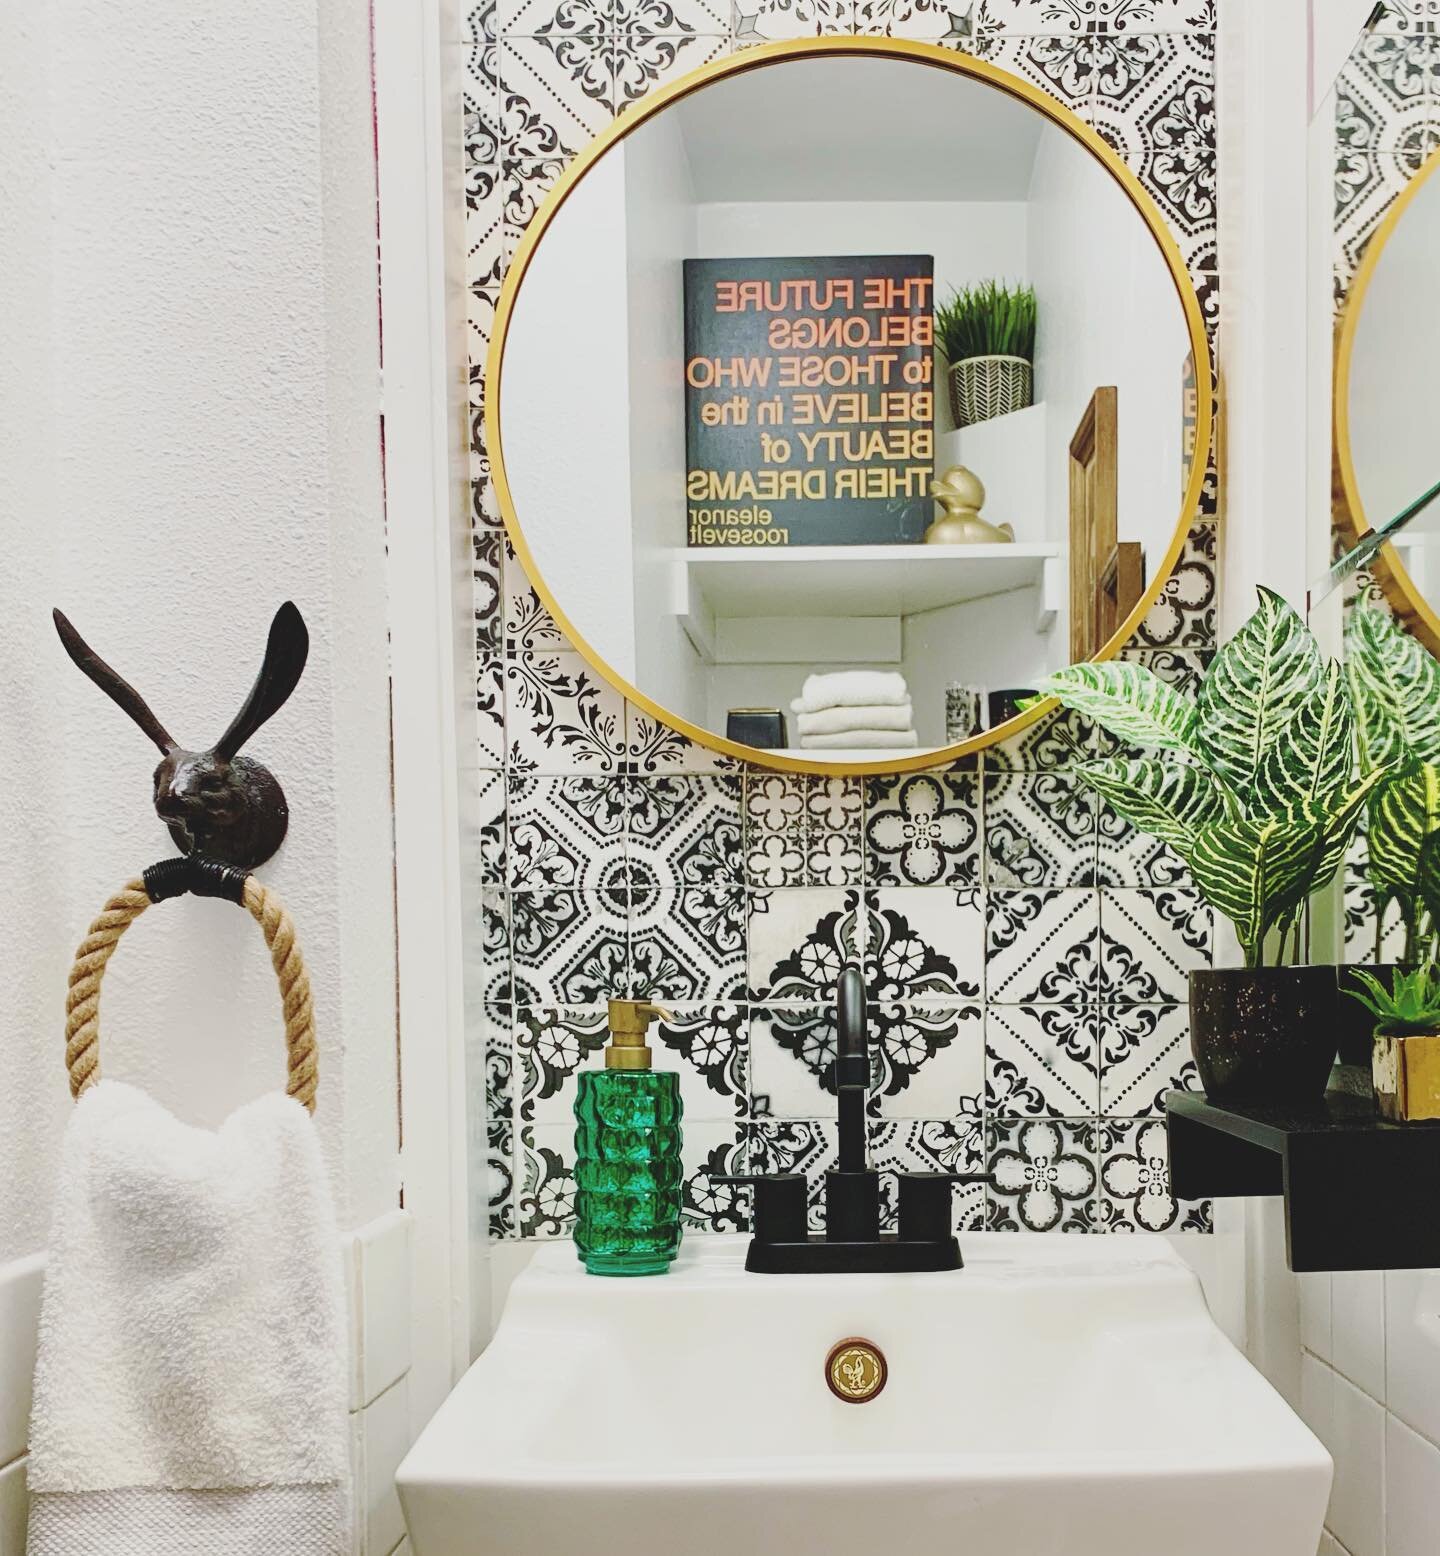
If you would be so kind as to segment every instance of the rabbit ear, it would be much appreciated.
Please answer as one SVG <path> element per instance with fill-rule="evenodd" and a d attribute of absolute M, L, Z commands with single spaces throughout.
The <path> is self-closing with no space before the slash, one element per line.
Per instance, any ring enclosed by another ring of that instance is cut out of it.
<path fill-rule="evenodd" d="M 87 676 L 128 715 L 165 755 L 177 749 L 176 743 L 160 723 L 139 693 L 92 650 L 61 611 L 57 607 L 53 612 L 54 623 L 65 650 L 79 669 Z"/>
<path fill-rule="evenodd" d="M 292 602 L 287 601 L 278 610 L 271 624 L 264 660 L 256 680 L 244 704 L 214 748 L 216 756 L 223 760 L 230 760 L 254 733 L 285 704 L 300 679 L 308 656 L 309 636 L 301 614 Z"/>

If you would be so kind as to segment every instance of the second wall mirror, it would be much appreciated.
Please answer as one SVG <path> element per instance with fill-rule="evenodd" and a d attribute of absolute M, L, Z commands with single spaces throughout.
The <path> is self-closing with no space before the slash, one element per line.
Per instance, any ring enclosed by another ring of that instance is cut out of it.
<path fill-rule="evenodd" d="M 1430 373 L 1440 349 L 1440 297 L 1434 279 L 1436 253 L 1440 251 L 1440 153 L 1431 153 L 1400 192 L 1369 240 L 1346 297 L 1337 336 L 1334 405 L 1335 511 L 1341 543 L 1356 544 L 1404 511 L 1440 480 Z M 1440 654 L 1440 503 L 1432 502 L 1382 547 L 1371 566 L 1391 608 L 1433 653 Z"/>
<path fill-rule="evenodd" d="M 500 506 L 521 563 L 567 637 L 624 694 L 691 738 L 744 760 L 808 771 L 890 771 L 947 761 L 1005 736 L 1039 678 L 1069 662 L 1115 654 L 1157 596 L 1178 556 L 1204 480 L 1212 417 L 1207 343 L 1195 293 L 1159 213 L 1114 152 L 1066 108 L 1029 84 L 954 50 L 881 38 L 829 38 L 761 47 L 699 70 L 629 111 L 565 171 L 520 244 L 499 304 L 489 364 L 487 430 Z"/>

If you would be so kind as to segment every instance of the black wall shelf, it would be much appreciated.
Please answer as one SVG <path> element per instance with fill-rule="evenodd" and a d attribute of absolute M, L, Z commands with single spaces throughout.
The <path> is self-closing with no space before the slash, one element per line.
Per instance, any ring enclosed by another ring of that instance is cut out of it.
<path fill-rule="evenodd" d="M 1440 1124 L 1393 1124 L 1378 1117 L 1373 1098 L 1331 1094 L 1312 1110 L 1211 1105 L 1202 1094 L 1173 1090 L 1166 1095 L 1172 1191 L 1180 1199 L 1284 1195 L 1288 1265 L 1297 1272 L 1440 1267 Z"/>

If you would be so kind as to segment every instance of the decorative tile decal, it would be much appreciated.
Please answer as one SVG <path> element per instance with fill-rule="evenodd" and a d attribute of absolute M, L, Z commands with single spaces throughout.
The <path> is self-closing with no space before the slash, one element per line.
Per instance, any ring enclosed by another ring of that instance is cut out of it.
<path fill-rule="evenodd" d="M 978 891 L 971 889 L 880 888 L 867 893 L 863 953 L 868 999 L 873 1003 L 895 1000 L 953 1003 L 980 998 L 983 976 L 983 912 Z"/>
<path fill-rule="evenodd" d="M 936 43 L 953 43 L 965 48 L 971 37 L 968 0 L 855 0 L 855 31 Z"/>
<path fill-rule="evenodd" d="M 854 779 L 749 770 L 669 729 L 600 679 L 567 642 L 502 535 L 483 432 L 484 362 L 506 265 L 554 180 L 612 119 L 697 65 L 767 39 L 859 31 L 944 43 L 1014 72 L 1095 124 L 1157 199 L 1184 252 L 1212 338 L 1218 314 L 1213 0 L 484 0 L 464 12 L 463 66 L 479 826 L 470 861 L 483 886 L 469 953 L 483 958 L 482 1002 L 467 1054 L 471 1161 L 490 1186 L 473 1224 L 495 1238 L 568 1236 L 573 1217 L 573 1101 L 579 1072 L 602 1061 L 606 999 L 618 993 L 658 997 L 673 1013 L 651 1030 L 658 1062 L 678 1072 L 685 1109 L 685 1224 L 690 1231 L 747 1229 L 750 1191 L 714 1180 L 748 1171 L 803 1171 L 818 1228 L 825 1170 L 835 1164 L 834 993 L 845 960 L 859 960 L 866 976 L 871 1038 L 869 1145 L 893 1223 L 895 1170 L 993 1172 L 996 1182 L 955 1191 L 956 1229 L 1206 1232 L 1211 1210 L 1171 1199 L 1164 1156 L 1163 1092 L 1197 1084 L 1188 1046 L 1186 973 L 1210 958 L 1211 924 L 1175 854 L 1134 831 L 1072 777 L 1077 764 L 1122 752 L 1118 741 L 1065 710 L 949 771 Z M 1337 272 L 1347 273 L 1414 159 L 1434 142 L 1427 0 L 1406 0 L 1384 18 L 1341 93 L 1347 160 L 1337 184 Z M 1215 643 L 1218 476 L 1213 465 L 1178 568 L 1127 651 L 1174 684 L 1192 689 Z M 1347 947 L 1374 935 L 1363 882 L 1347 885 Z"/>
<path fill-rule="evenodd" d="M 1079 34 L 1190 31 L 1212 32 L 1216 25 L 1214 0 L 978 0 L 976 29 L 994 28 L 1014 33 L 1047 32 Z"/>
<path fill-rule="evenodd" d="M 824 1230 L 823 1208 L 824 1173 L 836 1167 L 838 1158 L 838 1126 L 832 1118 L 806 1121 L 760 1118 L 751 1123 L 749 1138 L 749 1171 L 763 1174 L 801 1173 L 807 1178 L 808 1224 L 812 1231 Z"/>
<path fill-rule="evenodd" d="M 737 776 L 678 776 L 643 777 L 626 780 L 630 820 L 626 846 L 627 869 L 634 885 L 650 884 L 662 887 L 703 886 L 740 887 L 743 883 L 741 836 L 741 779 Z"/>
<path fill-rule="evenodd" d="M 558 889 L 512 893 L 509 902 L 515 1004 L 552 1006 L 596 1004 L 631 986 L 628 959 L 628 927 L 625 900 L 604 892 Z"/>
<path fill-rule="evenodd" d="M 622 113 L 652 92 L 684 74 L 731 52 L 729 36 L 705 33 L 683 32 L 677 35 L 651 33 L 638 27 L 613 42 L 610 57 L 610 68 L 616 113 Z M 669 10 L 668 5 L 656 9 Z"/>
<path fill-rule="evenodd" d="M 988 1124 L 989 1170 L 996 1180 L 987 1190 L 987 1225 L 991 1230 L 1092 1231 L 1099 1226 L 1097 1126 L 1089 1120 L 993 1120 Z"/>
<path fill-rule="evenodd" d="M 630 771 L 642 774 L 665 773 L 702 773 L 721 772 L 742 773 L 741 765 L 731 758 L 700 745 L 660 722 L 649 713 L 635 704 L 627 702 L 625 764 Z"/>
<path fill-rule="evenodd" d="M 630 987 L 635 996 L 659 1000 L 737 1000 L 743 996 L 745 977 L 746 904 L 742 888 L 720 885 L 632 893 L 629 906 L 631 970 Z"/>
<path fill-rule="evenodd" d="M 781 889 L 749 893 L 749 981 L 751 998 L 768 1003 L 819 1003 L 833 1007 L 840 973 L 845 962 L 862 958 L 866 923 L 865 906 L 858 891 L 834 889 Z"/>
<path fill-rule="evenodd" d="M 983 1124 L 978 1113 L 962 1110 L 958 1114 L 940 1119 L 883 1121 L 871 1125 L 868 1145 L 871 1161 L 881 1173 L 881 1230 L 893 1230 L 897 1216 L 895 1172 L 980 1173 L 986 1171 Z M 984 1226 L 985 1190 L 982 1184 L 964 1184 L 952 1189 L 952 1229 L 957 1233 L 980 1230 Z"/>
<path fill-rule="evenodd" d="M 806 775 L 756 771 L 746 776 L 745 845 L 746 878 L 750 885 L 773 887 L 806 884 L 808 861 Z"/>
<path fill-rule="evenodd" d="M 1205 519 L 1192 524 L 1176 567 L 1137 632 L 1136 643 L 1147 648 L 1214 649 L 1216 642 L 1217 585 L 1216 580 L 1217 524 Z"/>
<path fill-rule="evenodd" d="M 1089 889 L 991 890 L 986 902 L 986 994 L 991 1002 L 1028 1005 L 1070 1004 L 1081 1005 L 1092 1002 L 1099 993 L 1099 906 L 1097 893 Z"/>
<path fill-rule="evenodd" d="M 654 1045 L 682 1058 L 682 1093 L 687 1121 L 744 1116 L 748 1113 L 750 1044 L 748 1008 L 735 1003 L 686 1007 L 675 1004 L 669 1017 L 652 1028 Z M 704 1080 L 704 1090 L 689 1082 L 692 1075 Z"/>
<path fill-rule="evenodd" d="M 1216 223 L 1216 133 L 1213 36 L 1201 33 L 1176 33 L 1100 39 L 1096 42 L 1095 91 L 1088 110 L 1094 126 L 1139 177 L 1159 205 L 1189 266 L 1198 270 L 1208 254 L 1212 270 Z"/>
<path fill-rule="evenodd" d="M 559 777 L 512 771 L 509 776 L 509 821 L 507 854 L 509 883 L 513 888 L 536 891 L 554 887 L 572 887 L 584 890 L 624 889 L 627 801 L 626 780 L 614 777 L 578 775 Z"/>
<path fill-rule="evenodd" d="M 613 30 L 622 36 L 669 37 L 694 35 L 727 39 L 732 29 L 732 9 L 727 0 L 627 0 L 613 6 Z"/>
<path fill-rule="evenodd" d="M 809 883 L 819 885 L 840 885 L 859 884 L 862 874 L 861 836 L 864 798 L 862 780 L 856 778 L 807 775 L 806 796 L 806 872 Z"/>
<path fill-rule="evenodd" d="M 1212 1231 L 1212 1214 L 1210 1201 L 1177 1201 L 1171 1196 L 1165 1126 L 1162 1120 L 1131 1119 L 1101 1123 L 1097 1130 L 1100 1170 L 1100 1219 L 1109 1230 L 1135 1232 Z"/>
<path fill-rule="evenodd" d="M 1062 771 L 1087 762 L 1118 754 L 1120 742 L 1074 710 L 1061 708 L 1026 728 L 1019 734 L 998 742 L 982 753 L 987 773 L 999 771 Z"/>
<path fill-rule="evenodd" d="M 559 17 L 549 31 L 539 35 L 501 37 L 499 63 L 504 126 L 509 156 L 519 163 L 532 159 L 573 156 L 610 123 L 615 111 L 612 69 L 613 44 L 606 34 L 570 31 Z M 507 193 L 507 221 L 523 225 L 528 213 L 523 218 Z"/>
<path fill-rule="evenodd" d="M 1105 889 L 1100 892 L 1100 998 L 1119 1004 L 1182 1002 L 1188 998 L 1188 970 L 1211 964 L 1212 911 L 1195 890 L 1179 888 Z"/>
<path fill-rule="evenodd" d="M 1006 70 L 1055 97 L 1067 107 L 1083 116 L 1093 96 L 1095 85 L 1095 45 L 1090 38 L 1065 35 L 1031 37 L 999 32 L 986 28 L 982 20 L 977 26 L 973 40 L 968 44 L 961 40 L 958 45 L 982 60 Z"/>
<path fill-rule="evenodd" d="M 1017 772 L 985 775 L 985 838 L 987 881 L 991 888 L 1017 886 L 1060 887 L 1094 885 L 1097 847 L 1096 803 L 1091 792 L 1076 779 L 1062 773 Z"/>
<path fill-rule="evenodd" d="M 867 817 L 865 825 L 866 880 L 878 884 L 927 886 L 980 884 L 980 786 L 978 773 L 958 771 L 945 773 L 906 774 L 867 779 Z"/>
<path fill-rule="evenodd" d="M 497 0 L 496 17 L 498 35 L 506 37 L 542 35 L 551 37 L 573 35 L 603 35 L 613 30 L 615 0 Z"/>
<path fill-rule="evenodd" d="M 577 652 L 563 652 L 518 655 L 505 661 L 505 714 L 511 767 L 523 772 L 616 771 L 624 756 L 624 703 L 619 694 L 599 679 Z"/>
<path fill-rule="evenodd" d="M 746 44 L 854 31 L 854 0 L 734 0 L 733 28 L 736 44 Z"/>
<path fill-rule="evenodd" d="M 1160 1005 L 1130 1005 L 1110 1003 L 1101 1005 L 1098 1017 L 1098 1051 L 1101 1115 L 1162 1117 L 1164 1092 L 1174 1089 L 1200 1090 L 1197 1072 L 1190 1052 L 1188 1006 L 1184 1004 Z"/>
<path fill-rule="evenodd" d="M 1089 1006 L 991 1006 L 987 1009 L 985 1031 L 985 1101 L 991 1117 L 1042 1116 L 1061 1118 L 1095 1114 L 1099 1106 L 1099 1075 L 1097 1061 L 1097 1012 Z"/>

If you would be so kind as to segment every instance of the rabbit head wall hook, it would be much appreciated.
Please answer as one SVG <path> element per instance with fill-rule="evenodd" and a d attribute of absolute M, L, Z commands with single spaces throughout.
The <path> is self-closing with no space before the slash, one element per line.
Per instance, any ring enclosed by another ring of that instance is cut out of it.
<path fill-rule="evenodd" d="M 58 608 L 52 613 L 61 641 L 74 663 L 122 709 L 163 753 L 154 775 L 154 806 L 178 847 L 186 854 L 197 853 L 249 871 L 272 856 L 284 840 L 289 810 L 280 783 L 266 767 L 239 752 L 243 745 L 290 697 L 305 666 L 310 639 L 296 605 L 288 601 L 279 608 L 271 624 L 262 669 L 241 708 L 214 746 L 203 750 L 183 749 L 166 731 L 139 693 L 94 652 Z"/>

